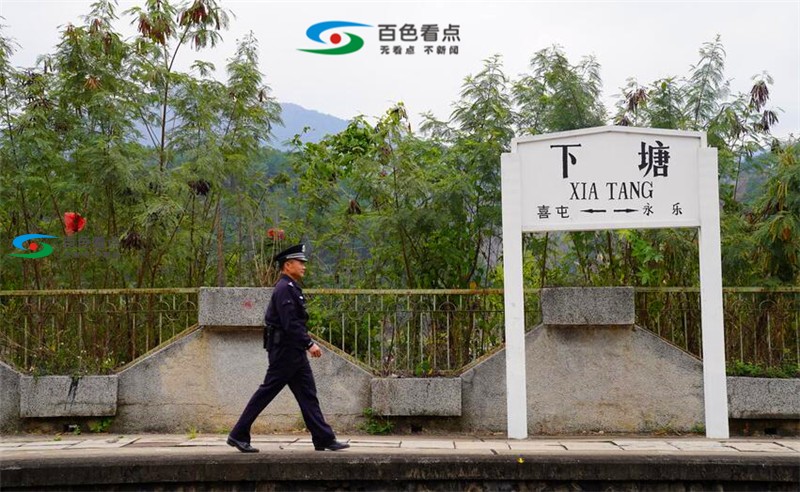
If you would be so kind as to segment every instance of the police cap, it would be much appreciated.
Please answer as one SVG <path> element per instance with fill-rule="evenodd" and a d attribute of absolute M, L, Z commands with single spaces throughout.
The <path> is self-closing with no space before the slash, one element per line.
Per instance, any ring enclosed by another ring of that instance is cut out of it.
<path fill-rule="evenodd" d="M 299 244 L 290 247 L 282 251 L 273 257 L 273 261 L 281 263 L 281 264 L 288 260 L 293 259 L 305 262 L 309 261 L 305 254 L 306 249 L 304 244 Z"/>

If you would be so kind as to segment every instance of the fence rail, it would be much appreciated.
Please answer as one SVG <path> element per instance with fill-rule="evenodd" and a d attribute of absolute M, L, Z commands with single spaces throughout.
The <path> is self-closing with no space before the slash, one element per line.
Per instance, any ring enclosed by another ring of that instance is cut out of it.
<path fill-rule="evenodd" d="M 726 359 L 730 370 L 735 366 L 739 366 L 739 371 L 756 371 L 760 374 L 780 373 L 800 375 L 800 288 L 767 289 L 763 288 L 724 288 L 723 299 Z M 638 288 L 636 292 L 636 316 L 637 324 L 654 332 L 663 338 L 698 357 L 702 357 L 701 316 L 699 289 L 652 289 Z"/>
<path fill-rule="evenodd" d="M 312 331 L 371 369 L 375 374 L 413 376 L 454 374 L 504 344 L 503 290 L 367 290 L 307 289 Z M 197 288 L 182 289 L 147 289 L 47 291 L 0 291 L 0 358 L 31 374 L 107 374 L 175 336 L 197 322 Z M 800 357 L 800 288 L 725 288 L 724 293 L 726 352 L 729 369 L 737 365 L 782 375 L 798 373 Z M 686 351 L 702 357 L 699 288 L 636 288 L 636 322 Z M 525 290 L 526 326 L 531 329 L 540 322 L 538 290 Z"/>
<path fill-rule="evenodd" d="M 456 373 L 504 343 L 504 311 L 502 290 L 350 290 L 308 289 L 310 323 L 313 332 L 367 366 L 380 375 L 430 376 Z M 540 320 L 538 290 L 526 291 L 526 326 L 535 326 Z"/>
<path fill-rule="evenodd" d="M 0 291 L 0 359 L 8 362 L 27 373 L 38 374 L 107 374 L 173 337 L 197 322 L 197 289 L 106 289 L 96 290 Z"/>

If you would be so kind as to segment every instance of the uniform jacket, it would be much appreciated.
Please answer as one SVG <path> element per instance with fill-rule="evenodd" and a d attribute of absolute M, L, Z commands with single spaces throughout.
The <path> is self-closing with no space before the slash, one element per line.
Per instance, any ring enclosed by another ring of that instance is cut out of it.
<path fill-rule="evenodd" d="M 307 322 L 309 318 L 306 308 L 306 300 L 302 290 L 292 278 L 283 274 L 276 283 L 265 316 L 265 331 L 264 344 L 265 348 L 270 349 L 277 346 L 298 348 L 305 350 L 314 344 L 308 333 Z"/>

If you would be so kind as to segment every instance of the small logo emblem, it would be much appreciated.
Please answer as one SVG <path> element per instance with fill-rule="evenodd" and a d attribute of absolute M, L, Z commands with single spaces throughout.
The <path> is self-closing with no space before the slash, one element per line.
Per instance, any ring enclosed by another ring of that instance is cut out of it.
<path fill-rule="evenodd" d="M 313 41 L 329 45 L 336 46 L 335 47 L 324 49 L 298 49 L 301 51 L 312 53 L 330 55 L 340 55 L 352 53 L 362 48 L 364 44 L 364 39 L 350 32 L 335 32 L 323 39 L 323 34 L 328 31 L 335 30 L 342 27 L 372 27 L 365 24 L 343 21 L 327 21 L 311 25 L 306 32 L 306 36 Z M 346 44 L 339 45 L 343 42 L 342 33 L 347 37 Z"/>
<path fill-rule="evenodd" d="M 9 253 L 10 256 L 33 259 L 40 258 L 50 255 L 53 251 L 53 247 L 45 243 L 32 242 L 28 244 L 27 248 L 23 246 L 24 243 L 33 239 L 44 238 L 57 238 L 57 236 L 44 235 L 40 234 L 27 234 L 16 237 L 12 242 L 13 246 L 18 249 L 26 249 L 32 251 L 32 253 Z"/>

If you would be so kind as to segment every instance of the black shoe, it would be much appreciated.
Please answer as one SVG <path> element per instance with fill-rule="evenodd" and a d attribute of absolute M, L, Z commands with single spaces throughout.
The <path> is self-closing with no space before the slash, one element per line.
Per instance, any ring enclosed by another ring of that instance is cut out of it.
<path fill-rule="evenodd" d="M 260 451 L 256 448 L 252 447 L 251 444 L 246 442 L 237 440 L 229 436 L 228 436 L 227 440 L 227 444 L 231 446 L 235 447 L 240 451 L 244 453 L 256 453 Z"/>
<path fill-rule="evenodd" d="M 340 442 L 335 440 L 329 444 L 322 446 L 316 445 L 314 446 L 316 451 L 323 451 L 327 449 L 333 451 L 349 448 L 350 446 L 349 444 Z"/>

